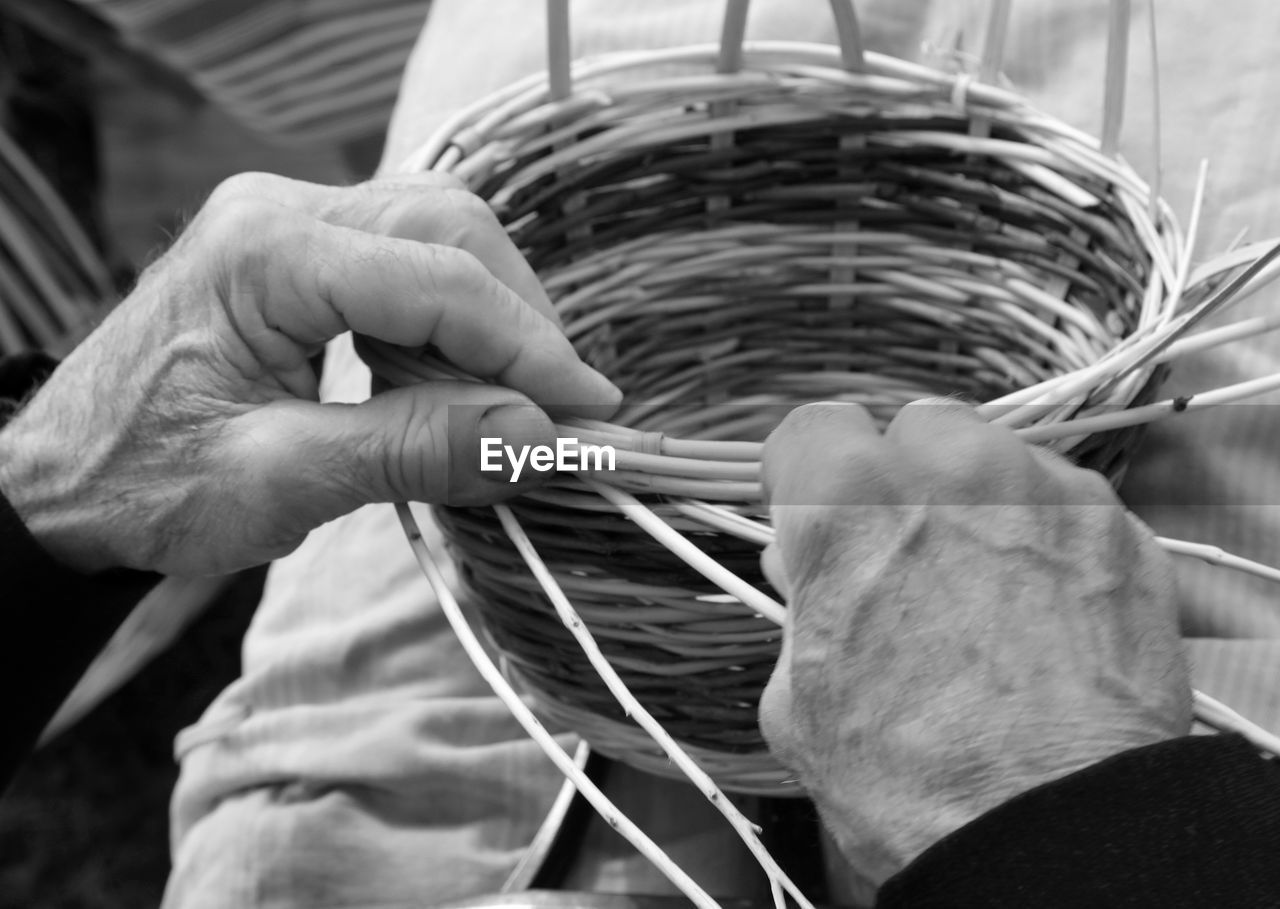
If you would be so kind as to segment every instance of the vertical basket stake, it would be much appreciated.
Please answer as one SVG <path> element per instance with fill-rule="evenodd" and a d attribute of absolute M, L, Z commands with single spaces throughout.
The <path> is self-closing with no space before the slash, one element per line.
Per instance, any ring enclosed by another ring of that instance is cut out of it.
<path fill-rule="evenodd" d="M 978 77 L 987 84 L 994 84 L 998 79 L 1002 70 L 1012 4 L 1012 0 L 991 0 L 988 10 L 988 16 Z"/>
<path fill-rule="evenodd" d="M 831 7 L 836 27 L 844 71 L 854 73 L 866 72 L 866 64 L 860 29 L 853 0 L 831 0 Z M 856 268 L 852 265 L 833 264 L 830 280 L 834 286 L 849 285 L 849 293 L 834 293 L 828 302 L 831 309 L 842 310 L 851 308 L 854 300 L 852 287 L 856 284 Z M 867 137 L 859 131 L 842 135 L 839 140 L 839 153 L 841 158 L 865 147 Z M 857 242 L 837 242 L 832 250 L 834 259 L 856 258 L 858 251 Z M 859 226 L 856 220 L 836 222 L 836 233 L 857 233 Z M 853 176 L 853 169 L 842 161 L 837 166 L 837 177 L 842 183 Z M 836 203 L 839 208 L 847 207 L 847 198 L 839 196 Z"/>
<path fill-rule="evenodd" d="M 830 0 L 841 54 L 843 70 L 850 72 L 866 72 L 865 53 L 855 7 L 854 0 Z"/>
<path fill-rule="evenodd" d="M 559 101 L 568 98 L 572 94 L 571 51 L 571 38 L 568 0 L 547 0 L 547 60 L 549 92 L 552 101 Z"/>
<path fill-rule="evenodd" d="M 727 0 L 721 32 L 716 68 L 716 72 L 722 74 L 730 74 L 738 72 L 742 68 L 746 26 L 749 8 L 749 0 Z"/>
<path fill-rule="evenodd" d="M 977 74 L 979 82 L 994 85 L 998 81 L 1003 65 L 1012 0 L 991 0 L 987 5 L 987 17 Z M 956 78 L 953 100 L 962 115 L 969 115 L 969 135 L 982 139 L 989 138 L 991 123 L 989 117 L 969 112 L 967 100 L 968 73 L 962 71 Z M 959 352 L 959 345 L 954 339 L 940 342 L 940 349 L 951 354 Z M 1065 296 L 1066 286 L 1058 278 L 1054 283 L 1062 283 L 1061 290 L 1051 286 L 1045 288 L 1053 296 Z M 1076 233 L 1082 237 L 1084 233 L 1077 229 Z"/>
<path fill-rule="evenodd" d="M 722 25 L 716 68 L 717 74 L 734 74 L 742 68 L 746 25 L 749 8 L 749 0 L 727 0 Z M 708 106 L 708 116 L 713 119 L 728 117 L 737 109 L 734 101 L 715 101 Z M 728 132 L 713 132 L 709 138 L 709 148 L 714 151 L 732 148 L 734 144 L 734 135 Z M 727 210 L 731 203 L 726 195 L 712 195 L 707 198 L 705 209 L 709 215 Z"/>
<path fill-rule="evenodd" d="M 850 287 L 847 292 L 834 292 L 829 299 L 829 308 L 833 310 L 848 310 L 854 305 L 854 285 L 858 279 L 854 264 L 838 264 L 841 259 L 855 259 L 858 252 L 857 240 L 838 240 L 833 246 L 833 263 L 830 279 L 834 288 L 843 285 Z M 844 157 L 866 147 L 865 135 L 859 132 L 841 135 L 838 144 L 840 160 L 837 166 L 837 178 L 842 184 L 854 177 L 854 169 L 844 161 Z M 837 234 L 856 234 L 860 226 L 858 220 L 838 220 L 835 226 Z M 838 208 L 847 208 L 850 200 L 842 193 L 837 196 L 836 204 Z"/>
<path fill-rule="evenodd" d="M 736 73 L 742 68 L 749 0 L 727 0 L 716 67 L 718 74 Z M 863 72 L 866 68 L 865 55 L 853 0 L 829 0 L 838 38 L 843 68 L 850 72 Z M 831 284 L 851 284 L 854 279 L 852 268 L 832 265 Z M 841 151 L 862 147 L 866 140 L 860 134 L 840 137 L 839 143 Z M 727 133 L 714 133 L 709 146 L 713 149 L 723 149 L 733 146 L 733 136 Z M 714 195 L 707 200 L 707 212 L 723 211 L 728 205 L 728 198 Z M 711 117 L 725 117 L 735 106 L 730 102 L 711 104 Z M 831 308 L 845 308 L 851 305 L 852 297 L 847 294 L 834 294 L 830 301 Z M 836 244 L 832 257 L 852 256 L 856 250 L 846 244 Z M 837 223 L 836 231 L 856 230 L 857 224 Z M 837 166 L 838 176 L 843 179 L 846 175 L 844 169 Z"/>
<path fill-rule="evenodd" d="M 548 93 L 551 101 L 565 101 L 573 94 L 571 27 L 569 9 L 569 0 L 547 0 L 547 53 Z M 562 210 L 567 216 L 585 208 L 585 197 L 580 193 L 571 193 L 562 204 Z M 569 230 L 568 237 L 575 241 L 584 240 L 590 236 L 590 226 L 584 225 Z M 563 148 L 569 140 L 556 145 L 557 150 Z M 559 124 L 554 122 L 553 127 Z"/>
<path fill-rule="evenodd" d="M 1114 157 L 1117 153 L 1123 117 L 1127 74 L 1131 3 L 1127 0 L 1110 0 L 1102 129 L 1101 134 L 1101 150 L 1104 155 Z"/>
<path fill-rule="evenodd" d="M 1149 198 L 1149 209 L 1153 222 L 1157 220 L 1163 181 L 1162 128 L 1159 58 L 1156 19 L 1155 0 L 1149 0 L 1147 5 L 1148 25 L 1147 29 L 1151 72 L 1152 137 L 1152 159 L 1154 171 Z"/>
<path fill-rule="evenodd" d="M 994 85 L 998 80 L 1002 70 L 1012 4 L 1012 0 L 992 0 L 988 5 L 988 14 L 977 78 L 984 83 Z M 970 135 L 981 138 L 988 137 L 990 130 L 990 121 L 987 117 L 972 116 L 970 127 Z"/>

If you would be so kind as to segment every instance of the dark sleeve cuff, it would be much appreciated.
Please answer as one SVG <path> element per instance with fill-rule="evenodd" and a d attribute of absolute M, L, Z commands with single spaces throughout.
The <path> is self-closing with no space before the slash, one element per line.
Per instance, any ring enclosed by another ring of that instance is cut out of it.
<path fill-rule="evenodd" d="M 938 842 L 882 887 L 877 909 L 970 909 L 1098 907 L 1234 907 L 1280 907 L 1280 767 L 1236 735 L 1185 737 L 1127 752 L 1016 797 Z"/>
<path fill-rule="evenodd" d="M 127 570 L 109 571 L 94 575 L 82 575 L 55 561 L 37 544 L 7 500 L 0 494 L 0 583 L 4 591 L 0 607 L 0 713 L 4 718 L 4 732 L 0 736 L 0 791 L 4 788 L 56 710 L 130 610 L 159 581 L 159 575 Z"/>
<path fill-rule="evenodd" d="M 23 353 L 0 357 L 0 427 L 15 413 L 25 397 L 37 388 L 52 373 L 58 362 L 43 352 L 30 351 Z"/>

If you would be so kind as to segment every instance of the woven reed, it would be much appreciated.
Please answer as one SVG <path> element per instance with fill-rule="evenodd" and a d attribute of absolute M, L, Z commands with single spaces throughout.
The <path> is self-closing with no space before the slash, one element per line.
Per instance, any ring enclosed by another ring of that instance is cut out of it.
<path fill-rule="evenodd" d="M 789 409 L 810 400 L 858 400 L 884 422 L 906 401 L 951 393 L 984 402 L 1096 363 L 1130 336 L 1173 319 L 1182 238 L 1169 212 L 1122 162 L 1100 154 L 1095 141 L 1029 107 L 1017 94 L 868 53 L 864 72 L 849 71 L 836 48 L 763 42 L 748 46 L 736 72 L 715 72 L 724 55 L 712 46 L 615 55 L 578 65 L 571 95 L 552 100 L 543 79 L 530 80 L 485 100 L 448 123 L 409 166 L 453 172 L 489 202 L 549 289 L 577 351 L 627 392 L 613 425 L 578 423 L 579 438 L 617 445 L 620 470 L 593 478 L 633 492 L 700 549 L 762 591 L 758 545 L 719 531 L 677 509 L 682 496 L 719 504 L 760 522 L 757 444 Z M 727 790 L 794 793 L 789 774 L 770 760 L 756 725 L 757 701 L 778 654 L 780 628 L 722 592 L 570 475 L 511 504 L 515 514 L 631 691 Z M 626 717 L 591 669 L 489 509 L 443 508 L 438 513 L 488 633 L 505 658 L 508 674 L 549 718 L 580 731 L 600 750 L 660 774 L 670 763 Z M 1066 421 L 1083 406 L 1128 405 L 1151 398 L 1164 371 L 1144 366 L 1095 383 L 1094 393 L 1043 415 L 1040 422 Z M 1122 473 L 1136 435 L 1122 430 L 1074 442 L 1073 456 L 1115 478 Z M 374 346 L 364 352 L 385 380 L 405 383 L 430 372 L 413 353 Z"/>
<path fill-rule="evenodd" d="M 111 301 L 114 292 L 106 264 L 54 188 L 11 137 L 0 128 L 0 355 L 41 348 L 63 355 L 78 340 Z"/>

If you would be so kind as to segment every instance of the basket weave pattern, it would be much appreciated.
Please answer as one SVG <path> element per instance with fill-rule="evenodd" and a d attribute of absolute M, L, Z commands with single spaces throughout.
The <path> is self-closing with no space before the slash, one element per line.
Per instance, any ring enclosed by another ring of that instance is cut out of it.
<path fill-rule="evenodd" d="M 847 72 L 834 49 L 803 45 L 749 45 L 740 70 L 714 73 L 715 47 L 623 55 L 583 65 L 570 97 L 552 102 L 541 88 L 503 93 L 449 126 L 421 163 L 457 174 L 492 205 L 551 293 L 577 351 L 627 392 L 616 423 L 635 431 L 631 467 L 597 478 L 633 492 L 705 553 L 762 591 L 758 545 L 705 526 L 676 506 L 687 495 L 762 521 L 756 467 L 734 453 L 733 442 L 759 442 L 792 406 L 815 400 L 857 400 L 884 422 L 905 402 L 942 393 L 984 402 L 1094 363 L 1164 307 L 1165 280 L 1155 260 L 1178 244 L 1177 227 L 1135 176 L 1086 137 L 1028 107 L 1015 94 L 868 54 L 867 72 Z M 725 594 L 575 480 L 567 476 L 513 504 L 513 511 L 631 691 L 726 789 L 792 792 L 789 774 L 770 760 L 756 726 L 756 704 L 778 653 L 781 629 Z M 490 510 L 445 508 L 438 513 L 489 635 L 505 658 L 507 671 L 550 718 L 584 733 L 596 748 L 657 772 L 667 772 L 667 760 L 627 719 L 579 652 Z M 1124 430 L 1074 443 L 1077 459 L 1115 478 L 1123 471 L 1135 434 Z M 1124 406 L 1151 398 L 1163 373 L 1147 366 L 1104 390 L 1103 402 Z M 680 439 L 725 442 L 722 461 L 681 458 Z"/>

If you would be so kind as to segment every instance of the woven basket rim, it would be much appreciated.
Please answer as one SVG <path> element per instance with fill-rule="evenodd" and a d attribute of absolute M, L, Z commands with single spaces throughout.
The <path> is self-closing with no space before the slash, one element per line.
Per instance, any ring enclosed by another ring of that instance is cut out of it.
<path fill-rule="evenodd" d="M 742 129 L 793 128 L 841 114 L 832 99 L 860 90 L 863 109 L 874 95 L 914 110 L 934 109 L 970 124 L 981 120 L 991 132 L 975 137 L 954 132 L 904 129 L 890 138 L 906 146 L 926 141 L 959 154 L 1000 160 L 1061 206 L 1105 204 L 1092 190 L 1093 182 L 1107 188 L 1106 217 L 1122 218 L 1149 262 L 1146 283 L 1128 291 L 1136 322 L 1120 337 L 1098 322 L 1100 339 L 1113 345 L 1041 387 L 1021 387 L 1006 404 L 1028 426 L 1067 422 L 1085 404 L 1080 392 L 1103 385 L 1107 394 L 1089 406 L 1126 406 L 1149 386 L 1158 364 L 1143 359 L 1142 339 L 1172 330 L 1176 309 L 1185 297 L 1186 242 L 1171 211 L 1123 161 L 1103 156 L 1096 140 L 1032 107 L 1014 92 L 881 55 L 866 54 L 866 73 L 844 71 L 837 48 L 796 42 L 746 42 L 741 69 L 731 73 L 689 73 L 690 68 L 714 66 L 719 48 L 712 44 L 608 54 L 574 63 L 571 95 L 555 101 L 543 76 L 533 76 L 488 96 L 447 121 L 406 164 L 412 170 L 430 168 L 452 173 L 472 187 L 488 181 L 499 187 L 498 207 L 520 204 L 518 185 L 533 186 L 598 154 L 603 162 L 620 149 L 654 147 L 666 142 L 728 143 Z M 579 420 L 564 421 L 559 429 L 585 443 L 612 445 L 618 453 L 620 471 L 558 482 L 526 497 L 530 504 L 605 515 L 610 508 L 582 504 L 593 496 L 625 496 L 628 489 L 661 506 L 659 520 L 692 522 L 743 538 L 759 549 L 768 529 L 745 505 L 759 500 L 759 441 L 690 439 L 624 424 Z M 514 667 L 509 672 L 552 719 L 585 732 L 595 746 L 654 772 L 669 772 L 666 757 L 633 728 L 552 696 Z M 662 263 L 679 242 L 657 231 L 600 251 L 598 263 L 577 255 L 542 275 L 553 297 L 560 296 L 571 337 L 577 320 L 593 315 L 572 298 L 571 285 L 592 270 L 606 275 L 612 256 L 621 263 L 645 254 Z M 764 226 L 749 224 L 706 233 L 699 242 L 730 244 L 747 235 L 756 243 L 828 245 L 888 243 L 923 249 L 928 243 L 893 231 L 816 229 L 806 240 L 784 239 Z M 737 755 L 699 749 L 725 788 L 797 795 L 793 775 L 760 754 Z M 381 377 L 396 384 L 458 374 L 446 363 L 382 344 L 362 342 L 361 352 Z M 685 104 L 687 119 L 659 117 L 666 132 L 628 127 L 624 119 L 644 109 L 646 97 L 670 109 L 675 92 L 702 92 Z M 761 92 L 792 93 L 809 105 L 795 114 L 779 115 L 779 107 L 745 113 L 726 127 L 725 112 Z M 1066 305 L 1036 297 L 1034 285 L 1017 289 L 1046 321 L 1063 319 Z M 1042 398 L 1059 390 L 1072 406 L 1044 408 Z M 1053 171 L 1055 164 L 1069 177 L 1088 171 L 1090 190 Z M 918 286 L 928 275 L 895 277 L 905 287 Z M 1118 378 L 1108 368 L 1133 364 L 1132 374 Z M 619 135 L 608 132 L 613 114 L 623 121 Z M 589 121 L 591 133 L 580 140 L 575 131 Z M 1019 142 L 1004 136 L 1017 120 Z M 573 274 L 557 285 L 557 269 Z M 1064 437 L 1058 444 L 1065 449 L 1079 440 Z M 1093 324 L 1075 326 L 1087 335 Z"/>

